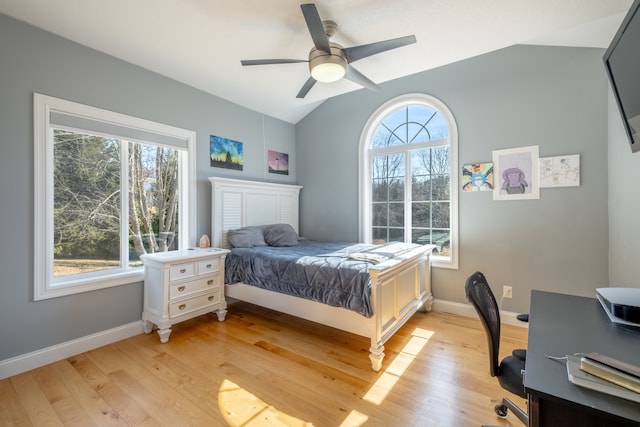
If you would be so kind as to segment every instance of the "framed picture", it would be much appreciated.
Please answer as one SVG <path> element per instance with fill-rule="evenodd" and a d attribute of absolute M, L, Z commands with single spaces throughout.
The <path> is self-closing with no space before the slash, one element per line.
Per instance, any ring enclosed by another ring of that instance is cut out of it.
<path fill-rule="evenodd" d="M 566 155 L 561 156 L 540 158 L 539 161 L 540 187 L 569 187 L 580 186 L 580 154 Z"/>
<path fill-rule="evenodd" d="M 494 187 L 494 170 L 492 161 L 487 163 L 476 163 L 464 165 L 462 171 L 462 190 L 466 192 L 485 191 L 492 191 Z"/>
<path fill-rule="evenodd" d="M 500 150 L 494 150 L 492 155 L 494 166 L 494 179 L 493 200 L 510 200 L 539 199 L 539 177 L 538 154 L 539 150 L 538 146 L 530 146 L 517 148 Z"/>
<path fill-rule="evenodd" d="M 288 158 L 288 154 L 275 151 L 271 150 L 268 150 L 268 172 L 274 174 L 289 175 Z"/>
<path fill-rule="evenodd" d="M 243 143 L 214 135 L 210 135 L 210 166 L 215 167 L 243 171 Z"/>

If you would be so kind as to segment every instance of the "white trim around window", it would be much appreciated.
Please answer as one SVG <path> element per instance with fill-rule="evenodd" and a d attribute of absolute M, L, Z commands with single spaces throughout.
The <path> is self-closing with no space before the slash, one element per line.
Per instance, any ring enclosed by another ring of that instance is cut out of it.
<path fill-rule="evenodd" d="M 40 300 L 142 281 L 144 277 L 143 268 L 134 268 L 127 271 L 119 270 L 112 274 L 95 277 L 87 276 L 80 279 L 53 282 L 53 162 L 52 125 L 69 129 L 89 129 L 98 135 L 116 136 L 135 142 L 153 142 L 157 145 L 174 147 L 185 151 L 181 161 L 179 178 L 181 191 L 179 203 L 180 215 L 184 220 L 180 222 L 179 247 L 183 248 L 195 244 L 196 205 L 195 201 L 196 179 L 196 133 L 192 131 L 52 97 L 34 93 L 34 300 Z"/>

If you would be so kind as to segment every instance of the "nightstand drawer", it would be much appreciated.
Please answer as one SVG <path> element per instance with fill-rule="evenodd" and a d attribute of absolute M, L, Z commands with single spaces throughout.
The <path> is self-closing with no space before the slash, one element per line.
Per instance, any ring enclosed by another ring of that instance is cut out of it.
<path fill-rule="evenodd" d="M 202 275 L 209 274 L 219 271 L 220 263 L 220 258 L 213 258 L 204 260 L 198 262 L 197 267 L 197 271 L 198 275 Z"/>
<path fill-rule="evenodd" d="M 186 296 L 206 290 L 213 290 L 217 288 L 218 279 L 218 275 L 211 275 L 211 276 L 204 278 L 183 283 L 175 284 L 171 285 L 169 291 L 169 296 L 170 300 Z"/>
<path fill-rule="evenodd" d="M 194 277 L 196 273 L 196 268 L 195 263 L 192 262 L 188 263 L 184 263 L 172 265 L 170 267 L 169 277 L 169 281 L 175 281 L 187 278 Z"/>
<path fill-rule="evenodd" d="M 215 292 L 203 295 L 189 299 L 175 302 L 170 304 L 169 309 L 169 316 L 172 318 L 184 315 L 196 310 L 209 306 L 215 306 L 219 301 L 219 293 Z"/>

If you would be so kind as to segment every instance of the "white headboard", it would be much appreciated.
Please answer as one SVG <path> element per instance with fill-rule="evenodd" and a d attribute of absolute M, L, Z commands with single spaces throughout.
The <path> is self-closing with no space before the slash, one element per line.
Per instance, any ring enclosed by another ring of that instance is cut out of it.
<path fill-rule="evenodd" d="M 298 233 L 299 219 L 298 213 L 299 203 L 299 193 L 303 186 L 288 184 L 280 184 L 215 177 L 209 177 L 212 187 L 212 234 L 211 243 L 213 247 L 229 248 L 226 234 L 228 230 L 247 226 L 283 223 L 290 224 Z"/>

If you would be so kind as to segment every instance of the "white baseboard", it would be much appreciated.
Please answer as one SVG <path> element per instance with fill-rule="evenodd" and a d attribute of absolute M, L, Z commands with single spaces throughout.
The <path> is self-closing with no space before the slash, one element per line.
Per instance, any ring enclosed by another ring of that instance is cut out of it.
<path fill-rule="evenodd" d="M 435 299 L 432 306 L 433 311 L 444 312 L 467 317 L 478 318 L 478 316 L 472 305 L 442 300 Z M 525 328 L 528 328 L 528 323 L 520 321 L 515 317 L 520 313 L 511 312 L 500 310 L 500 318 L 502 323 Z"/>
<path fill-rule="evenodd" d="M 0 361 L 0 379 L 7 378 L 78 354 L 106 345 L 143 333 L 143 328 L 141 320 L 107 330 L 66 342 L 18 356 Z"/>

